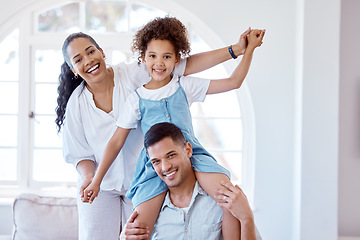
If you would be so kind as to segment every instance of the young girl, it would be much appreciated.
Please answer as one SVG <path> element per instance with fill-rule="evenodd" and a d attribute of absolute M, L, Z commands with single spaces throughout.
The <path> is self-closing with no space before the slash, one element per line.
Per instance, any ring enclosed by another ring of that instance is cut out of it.
<path fill-rule="evenodd" d="M 172 122 L 182 130 L 187 141 L 191 143 L 193 150 L 192 164 L 201 187 L 216 200 L 215 190 L 221 187 L 221 181 L 228 182 L 230 177 L 229 171 L 217 164 L 215 159 L 203 148 L 194 135 L 189 107 L 193 102 L 204 101 L 205 95 L 225 92 L 240 87 L 249 69 L 254 49 L 261 44 L 265 32 L 260 30 L 252 30 L 248 37 L 248 46 L 241 62 L 229 78 L 218 80 L 208 80 L 191 77 L 180 77 L 171 75 L 174 67 L 180 63 L 181 55 L 186 55 L 191 51 L 186 29 L 180 21 L 171 17 L 157 18 L 147 24 L 136 33 L 133 43 L 133 50 L 139 53 L 139 57 L 145 64 L 152 79 L 129 96 L 117 123 L 118 128 L 108 143 L 102 160 L 91 184 L 84 190 L 91 203 L 99 192 L 102 179 L 122 148 L 131 129 L 137 128 L 140 121 L 143 134 L 154 124 L 160 122 Z M 145 148 L 139 158 L 133 183 L 127 194 L 132 201 L 134 206 L 139 213 L 138 221 L 145 223 L 149 226 L 150 234 L 159 212 L 167 189 L 166 185 L 157 176 L 147 156 Z M 223 209 L 223 233 L 224 239 L 240 239 L 239 222 L 227 209 Z M 229 52 L 233 55 L 230 45 Z M 171 174 L 167 177 L 171 178 Z"/>

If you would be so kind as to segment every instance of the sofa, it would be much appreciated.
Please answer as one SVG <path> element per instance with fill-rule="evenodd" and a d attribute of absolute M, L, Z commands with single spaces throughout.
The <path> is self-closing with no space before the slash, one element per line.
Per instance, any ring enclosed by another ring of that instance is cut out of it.
<path fill-rule="evenodd" d="M 78 215 L 76 198 L 64 197 L 48 197 L 25 193 L 17 196 L 14 201 L 13 206 L 13 218 L 14 224 L 12 237 L 0 237 L 0 240 L 78 240 Z M 257 229 L 256 228 L 257 239 L 260 240 L 262 239 Z"/>
<path fill-rule="evenodd" d="M 78 215 L 76 199 L 68 197 L 48 197 L 31 194 L 21 194 L 15 198 L 13 205 L 13 219 L 14 223 L 12 240 L 74 240 L 78 239 Z"/>

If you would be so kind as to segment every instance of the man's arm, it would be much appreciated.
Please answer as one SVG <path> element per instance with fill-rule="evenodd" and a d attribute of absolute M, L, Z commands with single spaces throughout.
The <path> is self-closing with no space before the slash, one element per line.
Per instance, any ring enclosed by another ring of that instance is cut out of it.
<path fill-rule="evenodd" d="M 241 227 L 241 240 L 256 240 L 256 231 L 253 214 L 246 196 L 238 185 L 234 186 L 229 183 L 222 182 L 223 188 L 218 190 L 218 199 L 223 202 L 217 204 L 221 207 L 224 207 L 230 211 L 233 215 L 235 217 L 240 221 Z"/>
<path fill-rule="evenodd" d="M 200 72 L 215 66 L 228 60 L 232 58 L 231 54 L 229 52 L 228 47 L 224 47 L 219 49 L 200 53 L 192 55 L 187 58 L 186 68 L 184 74 L 184 76 Z M 235 56 L 237 57 L 245 53 L 247 45 L 247 35 L 251 32 L 249 27 L 240 37 L 238 42 L 231 47 Z"/>

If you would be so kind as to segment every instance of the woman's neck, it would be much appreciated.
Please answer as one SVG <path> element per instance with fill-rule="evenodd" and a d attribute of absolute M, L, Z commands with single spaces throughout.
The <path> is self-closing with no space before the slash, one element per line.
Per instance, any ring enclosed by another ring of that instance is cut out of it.
<path fill-rule="evenodd" d="M 114 74 L 112 68 L 108 68 L 104 78 L 103 81 L 101 81 L 97 83 L 87 84 L 87 89 L 91 92 L 93 96 L 93 100 L 97 108 L 101 109 L 102 110 L 107 113 L 111 112 L 113 108 L 113 100 L 114 78 Z"/>
<path fill-rule="evenodd" d="M 110 67 L 106 69 L 106 72 L 104 76 L 102 81 L 94 82 L 87 82 L 87 84 L 86 85 L 88 90 L 94 95 L 107 93 L 111 91 L 111 93 L 114 86 L 114 73 L 112 68 Z"/>

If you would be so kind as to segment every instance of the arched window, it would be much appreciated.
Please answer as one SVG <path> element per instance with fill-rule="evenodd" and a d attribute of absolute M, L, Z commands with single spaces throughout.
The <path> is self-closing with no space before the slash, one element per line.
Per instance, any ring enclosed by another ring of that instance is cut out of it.
<path fill-rule="evenodd" d="M 160 5 L 156 3 L 150 6 L 140 1 L 118 1 L 105 0 L 101 1 L 74 1 L 61 5 L 55 5 L 55 1 L 45 1 L 28 9 L 27 13 L 20 16 L 12 31 L 4 32 L 0 28 L 0 68 L 5 70 L 0 77 L 0 101 L 7 104 L 1 104 L 0 112 L 0 196 L 4 194 L 1 189 L 19 189 L 43 190 L 52 187 L 74 187 L 77 176 L 75 169 L 63 161 L 61 134 L 57 134 L 55 125 L 56 89 L 62 61 L 61 45 L 69 33 L 80 31 L 89 33 L 97 40 L 104 50 L 109 64 L 115 64 L 121 61 L 135 61 L 130 50 L 130 45 L 134 32 L 147 21 L 157 16 L 173 15 L 179 18 L 188 27 L 191 38 L 192 53 L 209 50 L 215 47 L 224 46 L 212 32 L 192 15 L 170 1 Z M 221 164 L 232 172 L 232 181 L 246 188 L 251 199 L 253 184 L 254 152 L 253 148 L 252 106 L 246 87 L 244 86 L 239 90 L 217 95 L 210 95 L 204 103 L 196 103 L 191 108 L 195 133 L 203 145 L 212 153 Z M 197 75 L 202 77 L 214 79 L 227 76 L 229 70 L 233 70 L 235 62 L 231 64 L 218 66 Z M 176 14 L 165 9 L 177 9 Z"/>

